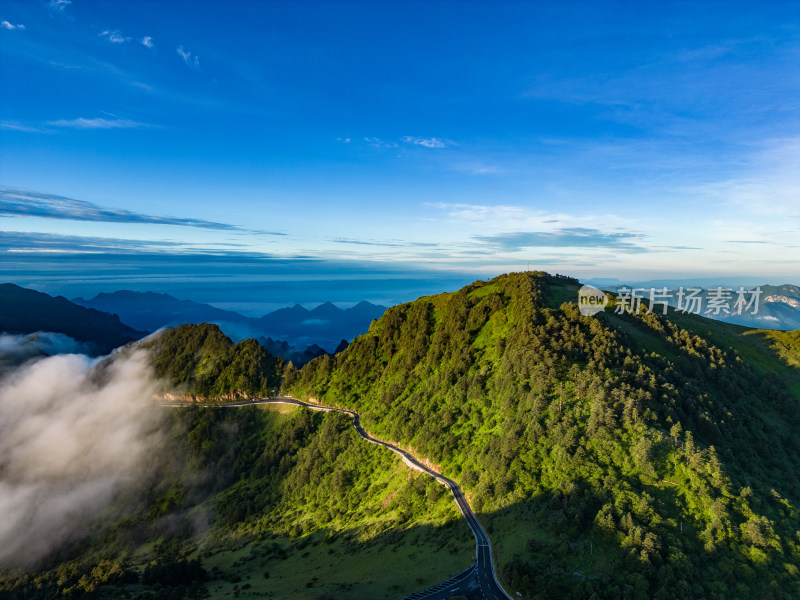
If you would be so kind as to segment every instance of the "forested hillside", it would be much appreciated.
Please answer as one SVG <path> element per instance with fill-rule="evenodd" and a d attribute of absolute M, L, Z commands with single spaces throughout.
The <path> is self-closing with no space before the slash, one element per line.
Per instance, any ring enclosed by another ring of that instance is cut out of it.
<path fill-rule="evenodd" d="M 763 333 L 683 314 L 614 314 L 612 309 L 593 317 L 581 316 L 575 302 L 579 282 L 542 273 L 520 273 L 473 284 L 454 293 L 426 297 L 393 308 L 339 355 L 317 358 L 299 371 L 287 366 L 283 386 L 288 393 L 358 410 L 366 427 L 375 434 L 410 446 L 419 454 L 441 465 L 444 473 L 461 483 L 494 539 L 506 588 L 529 598 L 788 598 L 800 595 L 800 524 L 799 359 L 797 334 Z"/>
<path fill-rule="evenodd" d="M 152 407 L 164 411 L 165 446 L 153 455 L 146 478 L 120 491 L 117 501 L 86 526 L 84 537 L 56 551 L 42 563 L 22 568 L 0 564 L 0 598 L 18 600 L 70 598 L 127 598 L 143 600 L 238 597 L 291 598 L 299 600 L 381 598 L 399 597 L 448 577 L 469 565 L 472 550 L 470 533 L 444 489 L 428 477 L 411 471 L 393 454 L 359 439 L 348 419 L 342 415 L 316 413 L 298 408 L 277 409 L 191 407 L 176 409 Z"/>
<path fill-rule="evenodd" d="M 615 314 L 612 309 L 591 318 L 580 315 L 575 302 L 578 281 L 539 273 L 512 274 L 392 308 L 364 334 L 335 356 L 323 355 L 298 371 L 249 339 L 234 345 L 215 325 L 190 325 L 168 330 L 126 348 L 95 367 L 98 382 L 111 362 L 143 348 L 164 391 L 210 400 L 270 395 L 274 389 L 357 410 L 365 427 L 380 438 L 407 446 L 461 485 L 493 540 L 505 589 L 526 598 L 793 598 L 800 594 L 800 444 L 795 436 L 800 422 L 800 332 L 763 332 L 683 314 Z M 468 565 L 475 546 L 445 488 L 407 468 L 391 453 L 358 439 L 347 417 L 292 408 L 148 407 L 164 411 L 162 447 L 155 448 L 144 481 L 135 481 L 85 528 L 86 535 L 33 567 L 6 565 L 0 572 L 0 598 L 119 597 L 137 598 L 282 597 L 302 599 L 397 598 L 447 578 Z"/>
<path fill-rule="evenodd" d="M 348 417 L 281 405 L 222 408 L 215 406 L 160 407 L 151 398 L 142 398 L 142 410 L 159 412 L 157 441 L 144 472 L 117 492 L 116 501 L 83 526 L 83 535 L 35 564 L 0 564 L 0 599 L 111 598 L 151 599 L 210 598 L 250 596 L 316 600 L 320 598 L 394 598 L 439 582 L 470 565 L 472 537 L 446 490 L 427 476 L 409 470 L 395 454 L 359 439 Z M 215 325 L 183 325 L 126 347 L 97 364 L 92 378 L 100 384 L 117 361 L 143 349 L 165 391 L 211 399 L 266 395 L 278 386 L 282 361 L 271 356 L 252 339 L 234 344 Z"/>
<path fill-rule="evenodd" d="M 271 355 L 252 338 L 234 344 L 216 325 L 201 324 L 197 325 L 183 325 L 157 333 L 136 346 L 147 350 L 157 378 L 163 380 L 170 391 L 207 397 L 268 396 L 279 387 L 283 359 Z"/>

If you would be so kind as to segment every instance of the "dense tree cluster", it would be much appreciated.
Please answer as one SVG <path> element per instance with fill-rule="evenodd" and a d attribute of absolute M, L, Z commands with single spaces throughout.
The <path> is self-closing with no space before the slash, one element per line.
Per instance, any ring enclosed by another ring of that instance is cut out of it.
<path fill-rule="evenodd" d="M 286 368 L 283 387 L 297 396 L 309 395 L 359 411 L 368 430 L 410 446 L 461 483 L 491 529 L 496 525 L 504 576 L 512 588 L 532 597 L 655 597 L 660 598 L 795 597 L 800 589 L 800 521 L 798 517 L 800 449 L 796 435 L 800 412 L 773 354 L 762 352 L 755 361 L 703 334 L 703 319 L 653 313 L 581 315 L 575 302 L 578 286 L 574 279 L 525 272 L 476 283 L 454 293 L 428 297 L 393 308 L 340 354 L 316 359 L 300 370 Z M 721 325 L 739 345 L 747 340 L 736 329 Z M 523 523 L 531 543 L 520 543 L 519 523 Z M 516 522 L 513 534 L 502 528 Z"/>
<path fill-rule="evenodd" d="M 215 325 L 207 324 L 193 325 L 189 324 L 166 330 L 142 343 L 141 347 L 149 350 L 156 376 L 165 380 L 175 389 L 199 395 L 212 397 L 232 394 L 269 395 L 279 387 L 281 371 L 283 367 L 282 359 L 271 355 L 253 339 L 247 339 L 235 344 Z"/>

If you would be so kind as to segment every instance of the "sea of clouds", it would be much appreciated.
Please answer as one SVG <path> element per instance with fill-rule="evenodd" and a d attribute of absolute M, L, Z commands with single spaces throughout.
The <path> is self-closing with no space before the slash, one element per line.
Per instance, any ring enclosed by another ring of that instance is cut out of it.
<path fill-rule="evenodd" d="M 142 350 L 118 353 L 104 359 L 94 359 L 79 353 L 81 346 L 67 337 L 38 333 L 37 337 L 0 335 L 0 394 L 0 560 L 0 566 L 26 566 L 37 562 L 59 547 L 85 536 L 91 519 L 110 511 L 118 494 L 145 476 L 149 455 L 164 444 L 159 424 L 165 412 L 153 406 L 152 398 L 159 389 Z"/>

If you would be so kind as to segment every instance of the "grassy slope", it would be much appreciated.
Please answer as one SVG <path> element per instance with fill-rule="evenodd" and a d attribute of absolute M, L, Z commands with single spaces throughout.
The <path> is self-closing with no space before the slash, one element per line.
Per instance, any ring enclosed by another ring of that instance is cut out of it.
<path fill-rule="evenodd" d="M 507 582 L 527 595 L 595 597 L 783 597 L 799 592 L 798 516 L 800 452 L 797 442 L 797 333 L 756 332 L 688 315 L 617 316 L 610 311 L 596 318 L 580 317 L 574 304 L 578 282 L 536 274 L 520 274 L 477 283 L 456 293 L 426 297 L 394 308 L 336 359 L 317 359 L 298 373 L 287 371 L 287 390 L 358 409 L 371 431 L 406 444 L 439 464 L 466 489 L 494 536 Z"/>

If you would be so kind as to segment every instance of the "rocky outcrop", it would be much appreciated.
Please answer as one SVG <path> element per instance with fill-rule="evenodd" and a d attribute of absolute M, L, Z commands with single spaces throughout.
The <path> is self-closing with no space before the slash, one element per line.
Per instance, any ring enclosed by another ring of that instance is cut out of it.
<path fill-rule="evenodd" d="M 772 295 L 766 296 L 763 300 L 763 302 L 774 303 L 783 303 L 788 305 L 794 308 L 800 308 L 800 300 L 786 296 L 778 295 Z"/>

